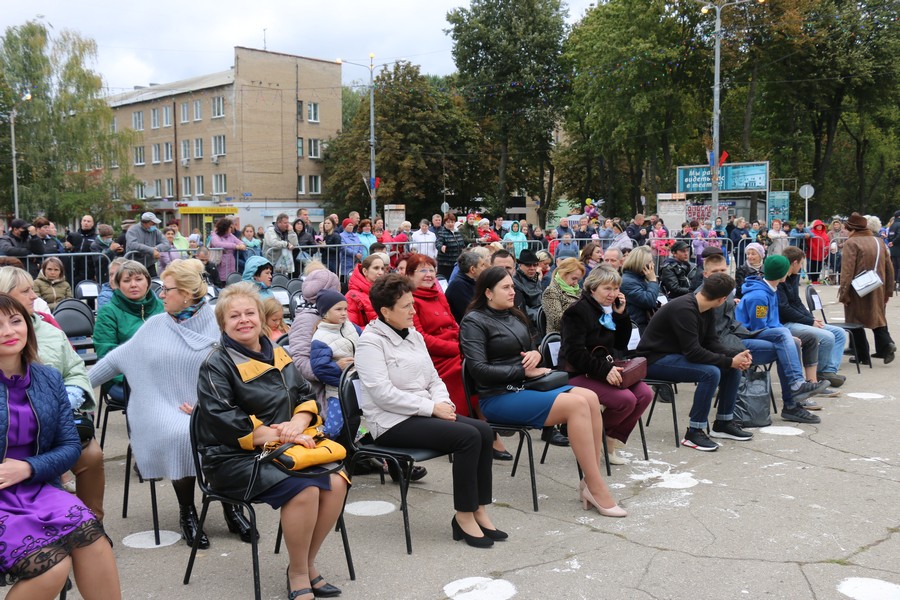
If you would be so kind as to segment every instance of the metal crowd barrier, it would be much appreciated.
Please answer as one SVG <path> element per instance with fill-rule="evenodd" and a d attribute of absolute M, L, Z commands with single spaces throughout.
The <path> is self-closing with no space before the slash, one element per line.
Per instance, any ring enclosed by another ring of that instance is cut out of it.
<path fill-rule="evenodd" d="M 72 285 L 73 289 L 82 281 L 88 280 L 102 283 L 106 280 L 106 276 L 111 259 L 102 253 L 86 252 L 68 252 L 40 255 L 33 254 L 25 256 L 9 256 L 19 259 L 33 277 L 37 277 L 44 260 L 50 257 L 56 257 L 60 259 L 63 265 L 63 271 L 68 282 Z"/>

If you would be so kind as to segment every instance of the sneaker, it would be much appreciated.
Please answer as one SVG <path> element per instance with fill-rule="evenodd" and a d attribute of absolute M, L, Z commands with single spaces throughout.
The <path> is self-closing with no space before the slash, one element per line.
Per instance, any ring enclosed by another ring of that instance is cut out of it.
<path fill-rule="evenodd" d="M 684 438 L 681 442 L 681 444 L 687 447 L 702 451 L 709 452 L 717 450 L 718 444 L 711 440 L 702 429 L 689 428 L 686 433 Z"/>
<path fill-rule="evenodd" d="M 657 399 L 658 402 L 663 403 L 670 404 L 674 402 L 674 395 L 672 387 L 668 385 L 662 385 L 660 386 L 653 386 L 654 390 L 657 394 L 658 398 Z"/>
<path fill-rule="evenodd" d="M 712 437 L 728 439 L 739 441 L 749 441 L 753 436 L 753 434 L 744 430 L 736 423 L 732 420 L 726 421 L 715 420 L 713 424 L 712 430 L 710 434 Z"/>
<path fill-rule="evenodd" d="M 825 380 L 815 383 L 810 381 L 806 381 L 796 390 L 792 391 L 792 399 L 797 402 L 801 402 L 812 396 L 818 395 L 826 390 L 829 384 L 829 382 Z"/>
<path fill-rule="evenodd" d="M 805 400 L 807 401 L 798 402 L 798 405 L 808 410 L 815 411 L 822 410 L 822 406 L 812 400 Z"/>
<path fill-rule="evenodd" d="M 833 387 L 826 387 L 823 391 L 818 394 L 819 396 L 824 397 L 836 397 L 840 396 L 841 392 Z"/>
<path fill-rule="evenodd" d="M 835 388 L 841 387 L 844 383 L 846 381 L 846 377 L 838 374 L 834 372 L 817 372 L 817 378 L 820 382 L 823 380 L 827 380 L 829 384 Z"/>
<path fill-rule="evenodd" d="M 800 405 L 796 405 L 790 408 L 786 407 L 782 408 L 781 416 L 783 420 L 801 423 L 814 424 L 820 423 L 821 421 L 820 417 L 811 413 Z"/>

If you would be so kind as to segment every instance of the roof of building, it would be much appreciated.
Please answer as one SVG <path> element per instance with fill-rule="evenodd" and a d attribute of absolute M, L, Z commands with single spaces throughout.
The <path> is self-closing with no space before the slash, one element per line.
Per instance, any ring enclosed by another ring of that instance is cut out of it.
<path fill-rule="evenodd" d="M 234 83 L 234 68 L 228 70 L 186 79 L 170 83 L 153 85 L 111 96 L 107 100 L 111 107 L 115 107 L 158 99 L 177 95 L 199 90 L 226 86 Z"/>

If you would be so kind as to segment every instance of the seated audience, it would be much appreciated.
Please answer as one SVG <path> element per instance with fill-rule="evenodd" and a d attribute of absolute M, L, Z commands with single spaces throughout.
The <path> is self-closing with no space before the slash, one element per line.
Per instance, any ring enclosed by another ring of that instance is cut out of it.
<path fill-rule="evenodd" d="M 215 318 L 221 330 L 221 344 L 211 353 L 207 352 L 201 365 L 197 392 L 198 450 L 204 457 L 203 472 L 216 492 L 238 499 L 244 498 L 249 488 L 249 497 L 281 511 L 280 518 L 289 559 L 287 585 L 289 598 L 334 597 L 342 591 L 326 582 L 315 564 L 319 549 L 341 515 L 349 480 L 344 473 L 309 477 L 293 477 L 271 463 L 260 464 L 257 476 L 253 478 L 259 448 L 270 442 L 291 443 L 313 448 L 316 440 L 303 433 L 319 412 L 305 382 L 294 367 L 286 351 L 269 340 L 263 333 L 262 303 L 254 284 L 239 282 L 222 291 L 215 309 Z"/>
<path fill-rule="evenodd" d="M 265 330 L 270 340 L 276 342 L 284 335 L 289 333 L 289 327 L 284 321 L 284 307 L 274 296 L 263 300 Z"/>
<path fill-rule="evenodd" d="M 264 300 L 273 296 L 270 289 L 272 284 L 273 271 L 274 271 L 272 263 L 262 256 L 250 256 L 246 261 L 242 277 L 242 281 L 250 282 L 255 285 L 260 296 Z"/>
<path fill-rule="evenodd" d="M 525 380 L 546 375 L 552 370 L 540 366 L 543 357 L 534 347 L 526 316 L 515 306 L 515 289 L 512 278 L 504 268 L 493 267 L 484 271 L 477 280 L 475 297 L 461 324 L 460 338 L 462 351 L 479 399 L 479 407 L 490 422 L 527 425 L 537 428 L 565 423 L 573 452 L 584 473 L 584 479 L 579 485 L 579 496 L 585 509 L 592 505 L 604 516 L 623 517 L 628 513 L 617 505 L 600 473 L 603 426 L 597 395 L 590 390 L 566 385 L 547 391 L 528 389 Z"/>
<path fill-rule="evenodd" d="M 742 429 L 733 419 L 733 411 L 742 372 L 752 365 L 752 356 L 748 350 L 737 352 L 724 346 L 716 333 L 714 309 L 723 304 L 734 288 L 734 280 L 723 273 L 708 277 L 701 291 L 676 298 L 661 307 L 650 321 L 639 342 L 637 354 L 648 358 L 648 377 L 676 382 L 697 382 L 688 429 L 681 444 L 702 451 L 715 451 L 719 445 L 709 438 L 705 431 L 713 398 L 719 387 L 719 399 L 716 416 L 710 435 L 715 438 L 745 441 L 752 439 L 752 434 Z"/>
<path fill-rule="evenodd" d="M 81 449 L 64 383 L 58 371 L 39 362 L 37 341 L 30 312 L 16 299 L 2 292 L 0 299 L 0 385 L 3 389 L 0 399 L 0 454 L 4 459 L 0 466 L 0 581 L 11 586 L 6 598 L 52 600 L 63 590 L 72 567 L 79 590 L 86 600 L 121 598 L 119 577 L 111 545 L 99 516 L 58 486 L 60 476 L 78 460 Z"/>
<path fill-rule="evenodd" d="M 546 320 L 546 333 L 559 332 L 561 319 L 566 309 L 576 303 L 582 295 L 579 283 L 585 275 L 586 266 L 576 258 L 566 258 L 561 261 L 557 267 L 547 288 L 542 293 L 542 303 Z M 599 251 L 598 245 L 595 249 Z"/>
<path fill-rule="evenodd" d="M 761 244 L 754 242 L 747 245 L 745 249 L 745 263 L 735 270 L 736 292 L 736 296 L 739 300 L 742 296 L 742 287 L 746 279 L 750 277 L 762 277 L 763 264 L 766 254 L 766 250 Z"/>
<path fill-rule="evenodd" d="M 63 273 L 64 268 L 61 259 L 54 257 L 48 257 L 41 265 L 39 274 L 34 282 L 34 287 L 35 293 L 47 303 L 51 311 L 64 299 L 73 297 L 72 288 Z"/>
<path fill-rule="evenodd" d="M 461 321 L 467 307 L 471 300 L 474 293 L 475 281 L 480 273 L 487 267 L 487 262 L 483 256 L 471 251 L 462 252 L 457 260 L 459 269 L 458 274 L 452 278 L 445 292 L 445 296 L 453 316 L 457 323 Z"/>
<path fill-rule="evenodd" d="M 622 278 L 621 291 L 625 295 L 628 314 L 632 322 L 637 326 L 642 336 L 651 318 L 659 307 L 660 288 L 654 268 L 653 258 L 649 249 L 644 246 L 640 246 L 629 253 L 622 266 Z"/>
<path fill-rule="evenodd" d="M 671 256 L 665 259 L 659 270 L 660 289 L 666 295 L 669 300 L 692 292 L 691 277 L 692 266 L 689 261 L 690 253 L 690 246 L 686 241 L 678 240 L 671 247 Z"/>
<path fill-rule="evenodd" d="M 354 269 L 350 278 L 349 287 L 346 297 L 348 304 L 348 316 L 351 322 L 362 328 L 377 317 L 369 298 L 369 292 L 373 283 L 385 274 L 385 268 L 386 262 L 382 256 L 377 254 L 368 256 Z"/>

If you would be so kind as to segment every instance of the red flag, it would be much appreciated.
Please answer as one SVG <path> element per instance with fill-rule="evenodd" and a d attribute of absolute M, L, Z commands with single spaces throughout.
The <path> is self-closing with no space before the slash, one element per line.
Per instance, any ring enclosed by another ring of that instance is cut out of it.
<path fill-rule="evenodd" d="M 722 166 L 725 162 L 729 156 L 728 152 L 727 151 L 723 151 L 720 158 L 719 162 L 719 166 Z"/>

